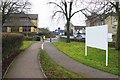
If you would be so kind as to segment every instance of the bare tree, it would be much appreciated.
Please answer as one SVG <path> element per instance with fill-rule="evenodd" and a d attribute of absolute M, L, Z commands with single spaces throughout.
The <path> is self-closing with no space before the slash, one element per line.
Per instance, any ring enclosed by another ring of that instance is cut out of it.
<path fill-rule="evenodd" d="M 55 10 L 53 14 L 53 17 L 56 16 L 57 13 L 63 14 L 61 15 L 64 16 L 66 21 L 68 22 L 66 22 L 67 28 L 67 41 L 69 44 L 70 40 L 70 25 L 71 19 L 74 15 L 83 10 L 85 9 L 81 9 L 73 12 L 73 7 L 76 6 L 72 4 L 76 3 L 77 0 L 68 0 L 70 1 L 66 0 L 61 0 L 59 3 L 55 2 L 49 2 L 49 4 L 51 4 L 55 5 L 58 9 Z"/>
<path fill-rule="evenodd" d="M 4 24 L 6 19 L 8 18 L 11 13 L 14 13 L 25 12 L 29 10 L 30 10 L 31 5 L 30 1 L 29 3 L 28 0 L 22 1 L 24 0 L 1 0 L 0 3 L 0 11 L 2 14 L 2 27 L 3 25 Z"/>

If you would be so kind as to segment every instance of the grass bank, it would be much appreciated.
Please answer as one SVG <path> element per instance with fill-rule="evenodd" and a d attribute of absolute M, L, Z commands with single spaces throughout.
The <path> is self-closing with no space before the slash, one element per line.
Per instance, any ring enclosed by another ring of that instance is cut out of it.
<path fill-rule="evenodd" d="M 109 62 L 108 66 L 105 66 L 105 59 L 106 55 L 104 50 L 97 49 L 88 47 L 88 56 L 85 56 L 85 44 L 81 42 L 73 42 L 69 43 L 61 42 L 57 42 L 53 43 L 58 49 L 70 57 L 76 60 L 77 61 L 87 65 L 95 68 L 98 69 L 108 72 L 113 74 L 120 75 L 119 71 L 118 69 L 120 68 L 118 64 L 118 57 L 119 57 L 118 53 L 120 53 L 120 52 L 117 51 L 117 50 L 110 48 L 109 49 Z"/>
<path fill-rule="evenodd" d="M 67 70 L 64 68 L 56 64 L 48 55 L 44 50 L 41 50 L 40 53 L 40 61 L 43 69 L 45 73 L 48 78 L 79 78 L 81 77 L 77 74 Z"/>
<path fill-rule="evenodd" d="M 23 43 L 21 47 L 20 48 L 21 52 L 22 51 L 26 49 L 32 45 L 32 44 L 38 42 L 36 41 L 23 41 Z"/>

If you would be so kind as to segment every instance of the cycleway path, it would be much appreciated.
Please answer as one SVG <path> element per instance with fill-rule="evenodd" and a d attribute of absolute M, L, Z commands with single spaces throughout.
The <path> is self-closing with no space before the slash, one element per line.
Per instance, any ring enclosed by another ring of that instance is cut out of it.
<path fill-rule="evenodd" d="M 16 57 L 16 58 L 10 67 L 5 77 L 6 78 L 45 78 L 45 76 L 43 74 L 41 68 L 40 70 L 40 66 L 38 58 L 38 54 L 40 50 L 41 44 L 39 41 L 38 43 L 36 43 L 32 44 L 29 48 Z"/>
<path fill-rule="evenodd" d="M 80 63 L 72 59 L 63 53 L 61 52 L 55 47 L 54 46 L 53 44 L 49 42 L 45 42 L 44 45 L 44 50 L 46 50 L 46 51 L 51 58 L 59 65 L 60 65 L 65 68 L 72 71 L 77 73 L 85 78 L 118 78 L 118 76 L 105 72 L 95 69 Z"/>

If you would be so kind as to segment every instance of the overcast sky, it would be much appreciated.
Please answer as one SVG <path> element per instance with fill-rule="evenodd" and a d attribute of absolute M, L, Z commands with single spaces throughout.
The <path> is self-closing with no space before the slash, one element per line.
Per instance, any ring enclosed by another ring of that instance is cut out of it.
<path fill-rule="evenodd" d="M 31 8 L 32 8 L 30 13 L 37 14 L 39 15 L 39 19 L 38 26 L 40 28 L 47 27 L 52 31 L 58 28 L 59 27 L 62 29 L 64 29 L 64 26 L 65 22 L 66 21 L 62 20 L 58 22 L 57 23 L 57 19 L 52 20 L 51 17 L 53 13 L 52 12 L 52 7 L 51 6 L 47 4 L 48 0 L 29 0 L 31 2 L 32 6 Z M 76 15 L 72 18 L 72 22 L 75 26 L 76 25 L 84 26 L 85 24 L 85 18 L 83 14 L 81 13 L 80 13 Z"/>

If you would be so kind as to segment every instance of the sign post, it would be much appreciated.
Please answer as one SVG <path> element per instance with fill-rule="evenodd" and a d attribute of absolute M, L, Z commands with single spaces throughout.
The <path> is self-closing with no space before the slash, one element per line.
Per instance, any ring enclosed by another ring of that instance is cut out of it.
<path fill-rule="evenodd" d="M 101 49 L 106 50 L 106 66 L 108 66 L 108 25 L 104 25 L 100 26 L 96 26 L 90 27 L 86 27 L 86 33 L 85 46 L 85 56 L 89 55 L 88 54 L 87 51 L 88 53 L 87 49 L 87 46 L 95 48 L 97 48 Z"/>
<path fill-rule="evenodd" d="M 87 56 L 87 45 L 85 45 L 85 56 Z"/>

